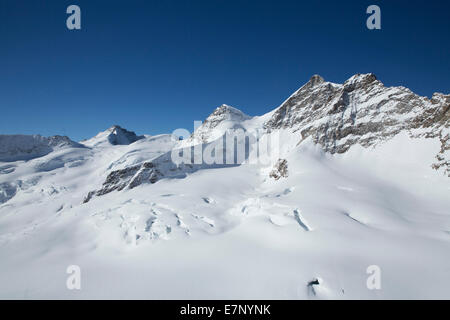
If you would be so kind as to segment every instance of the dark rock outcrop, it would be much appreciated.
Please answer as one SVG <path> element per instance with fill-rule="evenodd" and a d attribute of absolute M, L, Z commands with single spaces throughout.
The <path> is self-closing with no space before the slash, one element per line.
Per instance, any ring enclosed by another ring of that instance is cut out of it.
<path fill-rule="evenodd" d="M 288 164 L 286 159 L 279 159 L 272 170 L 269 174 L 270 177 L 276 179 L 274 180 L 278 180 L 283 177 L 284 178 L 288 177 Z"/>

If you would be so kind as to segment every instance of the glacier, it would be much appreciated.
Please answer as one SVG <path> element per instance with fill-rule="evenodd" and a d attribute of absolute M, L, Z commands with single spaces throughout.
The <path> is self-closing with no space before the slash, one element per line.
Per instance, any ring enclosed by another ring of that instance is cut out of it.
<path fill-rule="evenodd" d="M 316 75 L 272 112 L 259 116 L 250 116 L 229 105 L 219 106 L 188 139 L 181 140 L 173 134 L 138 135 L 116 125 L 85 141 L 75 142 L 66 137 L 0 135 L 0 298 L 5 299 L 450 299 L 450 203 L 449 120 L 450 94 L 435 93 L 431 98 L 421 97 L 403 87 L 386 87 L 372 74 L 357 74 L 342 84 L 331 83 Z M 175 164 L 170 157 L 174 150 L 198 146 L 207 147 L 233 130 L 279 137 L 280 143 L 276 155 L 270 152 L 268 164 L 242 162 L 234 165 Z M 72 264 L 81 268 L 81 290 L 70 290 L 66 287 L 67 269 Z M 372 290 L 367 287 L 368 268 L 374 265 L 381 270 L 380 290 Z"/>

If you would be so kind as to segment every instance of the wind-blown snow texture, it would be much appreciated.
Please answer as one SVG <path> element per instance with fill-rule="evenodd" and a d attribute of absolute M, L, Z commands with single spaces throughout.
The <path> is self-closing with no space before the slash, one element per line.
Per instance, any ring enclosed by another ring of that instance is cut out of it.
<path fill-rule="evenodd" d="M 450 207 L 449 116 L 450 96 L 437 93 L 430 99 L 416 95 L 405 87 L 386 87 L 371 74 L 353 76 L 343 84 L 333 84 L 316 75 L 274 111 L 258 117 L 251 117 L 228 105 L 218 107 L 188 139 L 180 141 L 173 135 L 139 136 L 116 125 L 91 139 L 77 143 L 66 137 L 0 136 L 0 298 L 116 298 L 195 299 L 199 298 L 308 299 L 450 298 Z M 267 164 L 209 165 L 178 165 L 171 160 L 171 150 L 202 144 L 205 149 L 232 128 L 251 132 L 262 130 L 266 136 L 280 135 L 280 153 Z M 81 290 L 67 290 L 68 265 L 81 266 Z M 381 267 L 381 290 L 369 290 L 366 284 L 370 264 Z"/>

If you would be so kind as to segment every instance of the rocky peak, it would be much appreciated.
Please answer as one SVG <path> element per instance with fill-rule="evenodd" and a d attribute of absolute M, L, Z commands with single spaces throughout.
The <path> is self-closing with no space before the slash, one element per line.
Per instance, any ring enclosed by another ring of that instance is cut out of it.
<path fill-rule="evenodd" d="M 204 143 L 209 142 L 223 135 L 229 129 L 233 129 L 242 128 L 242 122 L 243 122 L 252 118 L 238 109 L 228 105 L 224 104 L 214 110 L 206 119 L 196 130 L 187 141 L 186 143 L 189 144 L 193 142 L 196 143 Z"/>
<path fill-rule="evenodd" d="M 66 136 L 58 136 L 44 137 L 40 135 L 0 135 L 0 161 L 9 161 L 28 160 L 46 155 L 57 149 L 71 147 L 76 148 L 83 147 L 82 145 L 71 140 Z"/>
<path fill-rule="evenodd" d="M 108 129 L 98 134 L 94 137 L 88 140 L 82 141 L 83 144 L 91 147 L 103 145 L 128 145 L 137 141 L 144 138 L 144 136 L 137 136 L 135 132 L 127 130 L 118 125 L 113 125 Z"/>
<path fill-rule="evenodd" d="M 108 139 L 112 145 L 126 145 L 134 142 L 142 138 L 136 135 L 135 132 L 126 130 L 118 125 L 115 125 L 110 128 L 107 130 L 111 133 L 108 135 Z"/>
<path fill-rule="evenodd" d="M 51 147 L 83 147 L 82 145 L 76 142 L 72 141 L 69 137 L 65 136 L 56 135 L 48 138 L 48 142 Z"/>
<path fill-rule="evenodd" d="M 426 133 L 422 133 L 427 137 L 439 137 L 442 143 L 442 153 L 449 149 L 450 140 L 448 136 L 450 99 L 449 95 L 437 93 L 430 99 L 416 95 L 408 89 L 403 87 L 386 87 L 378 80 L 374 74 L 356 74 L 342 84 L 334 84 L 322 81 L 314 75 L 310 81 L 292 95 L 274 112 L 269 120 L 265 122 L 264 127 L 269 131 L 284 128 L 290 128 L 295 132 L 299 132 L 299 143 L 310 136 L 315 143 L 321 144 L 325 151 L 341 153 L 346 151 L 353 145 L 371 146 L 390 138 L 405 130 L 411 132 L 415 129 L 425 129 Z M 439 159 L 444 156 L 440 154 Z"/>
<path fill-rule="evenodd" d="M 246 119 L 250 118 L 250 117 L 246 115 L 241 111 L 238 109 L 228 105 L 224 104 L 223 103 L 220 107 L 216 108 L 212 114 L 204 121 L 206 122 L 210 122 L 228 120 L 235 120 L 233 119 L 239 120 Z"/>
<path fill-rule="evenodd" d="M 435 92 L 432 97 L 431 100 L 432 103 L 439 103 L 446 104 L 450 104 L 450 94 L 446 94 Z"/>
<path fill-rule="evenodd" d="M 346 81 L 345 81 L 343 85 L 345 91 L 350 92 L 357 89 L 366 88 L 370 87 L 371 85 L 380 84 L 381 84 L 373 73 L 369 73 L 367 74 L 357 74 L 353 76 Z"/>
<path fill-rule="evenodd" d="M 315 74 L 316 75 L 313 75 L 310 79 L 308 83 L 309 83 L 311 87 L 313 87 L 322 83 L 326 81 L 319 75 Z"/>
<path fill-rule="evenodd" d="M 315 74 L 308 83 L 307 83 L 295 92 L 279 107 L 275 111 L 270 119 L 263 126 L 268 130 L 292 127 L 299 122 L 307 121 L 307 115 L 318 114 L 318 116 L 324 112 L 321 109 L 342 91 L 342 86 L 334 84 L 329 82 L 325 82 L 323 78 Z"/>

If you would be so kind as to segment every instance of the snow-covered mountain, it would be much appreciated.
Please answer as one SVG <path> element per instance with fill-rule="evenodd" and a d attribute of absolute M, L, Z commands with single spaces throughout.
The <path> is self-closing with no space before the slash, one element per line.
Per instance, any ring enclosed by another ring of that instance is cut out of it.
<path fill-rule="evenodd" d="M 105 131 L 98 134 L 94 137 L 90 139 L 81 142 L 85 145 L 91 147 L 102 145 L 128 145 L 136 141 L 144 138 L 144 136 L 137 136 L 134 132 L 124 129 L 117 125 L 114 125 Z"/>
<path fill-rule="evenodd" d="M 441 141 L 441 149 L 436 157 L 440 162 L 437 166 L 444 166 L 444 170 L 450 175 L 450 162 L 442 162 L 442 158 L 449 158 L 446 152 L 450 149 L 449 132 L 449 119 L 450 95 L 435 93 L 431 99 L 418 96 L 405 87 L 395 87 L 387 88 L 372 74 L 358 74 L 348 79 L 343 85 L 326 82 L 318 75 L 313 76 L 310 81 L 298 90 L 277 109 L 264 126 L 269 130 L 284 128 L 291 128 L 301 133 L 301 138 L 305 139 L 311 136 L 313 141 L 322 146 L 324 150 L 333 153 L 343 153 L 356 143 L 366 147 L 375 145 L 391 138 L 401 132 L 405 132 L 414 136 L 438 137 Z"/>
<path fill-rule="evenodd" d="M 68 137 L 62 136 L 43 137 L 39 135 L 0 135 L 0 161 L 7 162 L 12 162 L 20 160 L 28 160 L 46 155 L 56 150 L 68 147 L 83 147 L 82 145 L 70 140 Z"/>
<path fill-rule="evenodd" d="M 435 93 L 431 99 L 419 96 L 404 87 L 386 87 L 372 74 L 357 74 L 342 84 L 331 83 L 316 75 L 277 108 L 264 115 L 252 117 L 231 106 L 223 105 L 216 109 L 189 138 L 181 141 L 172 134 L 139 136 L 116 125 L 90 139 L 76 143 L 66 137 L 0 136 L 0 284 L 0 298 L 221 298 L 280 299 L 329 298 L 344 299 L 367 298 L 450 298 L 450 196 L 449 117 L 450 95 Z M 68 265 L 79 265 L 82 271 L 82 290 L 66 289 Z M 367 268 L 374 265 L 381 270 L 381 290 L 370 290 L 367 286 Z M 240 161 L 207 163 L 206 158 L 225 159 L 241 147 L 245 152 Z M 250 162 L 255 155 L 270 159 L 265 162 Z M 260 141 L 277 141 L 264 150 Z M 184 164 L 175 160 L 180 154 L 186 155 Z M 245 135 L 228 139 L 236 131 Z M 198 152 L 205 158 L 195 162 Z"/>
<path fill-rule="evenodd" d="M 221 137 L 227 130 L 244 129 L 243 123 L 252 118 L 245 114 L 241 111 L 233 107 L 224 104 L 216 109 L 202 124 L 199 128 L 197 128 L 190 138 L 189 137 L 188 142 L 196 144 L 201 143 L 207 143 L 215 140 Z"/>

